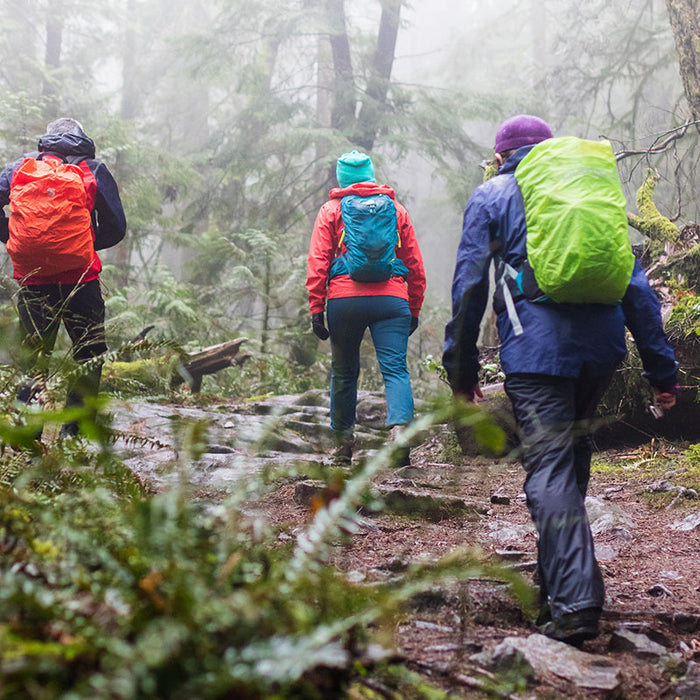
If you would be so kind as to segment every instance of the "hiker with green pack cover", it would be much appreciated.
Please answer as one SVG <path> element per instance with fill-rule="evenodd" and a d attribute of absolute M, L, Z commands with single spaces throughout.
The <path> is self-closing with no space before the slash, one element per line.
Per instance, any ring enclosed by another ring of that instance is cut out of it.
<path fill-rule="evenodd" d="M 470 197 L 465 210 L 452 287 L 452 318 L 446 327 L 443 362 L 454 395 L 470 402 L 480 397 L 478 341 L 481 321 L 488 301 L 491 262 L 496 266 L 494 301 L 500 342 L 500 363 L 506 376 L 505 387 L 519 428 L 528 508 L 538 533 L 538 580 L 542 602 L 538 622 L 545 634 L 576 646 L 598 635 L 604 588 L 584 503 L 589 479 L 592 449 L 590 420 L 616 368 L 626 354 L 626 327 L 635 339 L 657 405 L 667 410 L 675 404 L 677 364 L 663 329 L 659 303 L 629 245 L 625 201 L 610 144 L 569 137 L 555 138 L 546 122 L 536 116 L 521 114 L 504 121 L 497 130 L 494 151 L 499 173 L 479 186 Z"/>

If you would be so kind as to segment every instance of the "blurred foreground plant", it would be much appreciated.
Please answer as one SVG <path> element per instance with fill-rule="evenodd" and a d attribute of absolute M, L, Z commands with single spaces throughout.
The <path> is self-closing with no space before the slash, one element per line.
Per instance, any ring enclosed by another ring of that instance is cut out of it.
<path fill-rule="evenodd" d="M 151 494 L 114 454 L 110 440 L 68 440 L 32 454 L 7 448 L 2 458 L 3 477 L 0 490 L 0 698 L 343 698 L 351 682 L 365 679 L 371 668 L 370 641 L 388 638 L 396 615 L 413 595 L 435 586 L 483 576 L 508 581 L 516 597 L 527 605 L 531 590 L 515 572 L 492 564 L 475 551 L 456 551 L 438 562 L 414 566 L 391 583 L 370 586 L 353 584 L 327 563 L 333 548 L 359 526 L 358 506 L 367 495 L 372 476 L 389 462 L 392 444 L 384 448 L 345 481 L 339 495 L 317 511 L 309 527 L 294 541 L 281 543 L 276 532 L 248 516 L 246 506 L 263 490 L 271 475 L 250 476 L 227 502 L 216 505 L 193 498 L 187 479 L 187 461 L 201 455 L 205 427 L 201 423 L 181 424 L 181 479 L 168 492 Z M 402 437 L 408 442 L 435 421 L 456 420 L 475 426 L 490 440 L 497 434 L 483 428 L 484 417 L 476 407 L 451 404 L 416 422 Z M 15 427 L 0 423 L 0 435 L 12 442 Z M 66 418 L 59 411 L 49 416 L 58 422 Z M 96 428 L 95 437 L 109 432 Z"/>

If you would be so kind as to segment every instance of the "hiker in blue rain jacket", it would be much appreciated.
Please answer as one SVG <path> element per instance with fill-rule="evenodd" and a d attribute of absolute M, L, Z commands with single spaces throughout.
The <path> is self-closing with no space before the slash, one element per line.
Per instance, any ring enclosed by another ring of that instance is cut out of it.
<path fill-rule="evenodd" d="M 9 218 L 3 208 L 10 203 L 13 178 L 26 157 L 63 160 L 79 166 L 85 192 L 86 206 L 90 213 L 94 251 L 90 264 L 84 269 L 67 269 L 47 274 L 38 267 L 28 274 L 14 266 L 14 276 L 19 285 L 18 308 L 22 347 L 15 360 L 30 379 L 20 388 L 17 399 L 28 403 L 36 397 L 47 369 L 48 357 L 52 352 L 62 321 L 71 340 L 74 360 L 89 367 L 73 378 L 68 386 L 66 404 L 68 408 L 83 406 L 85 398 L 92 400 L 97 397 L 101 375 L 101 363 L 98 358 L 107 351 L 104 326 L 105 308 L 99 280 L 102 264 L 96 251 L 112 247 L 124 239 L 127 225 L 117 185 L 106 165 L 95 158 L 95 144 L 84 132 L 81 124 L 75 119 L 64 117 L 50 122 L 38 144 L 38 150 L 8 165 L 0 174 L 0 242 L 7 244 L 10 237 Z M 68 422 L 61 427 L 60 437 L 70 437 L 78 434 L 78 422 Z"/>
<path fill-rule="evenodd" d="M 500 285 L 494 295 L 502 368 L 506 376 L 505 385 L 521 435 L 527 505 L 538 533 L 538 555 L 541 609 L 538 621 L 546 635 L 576 645 L 598 635 L 598 621 L 604 601 L 604 584 L 595 556 L 591 531 L 584 504 L 590 471 L 592 444 L 587 425 L 615 369 L 626 354 L 625 326 L 633 333 L 657 406 L 666 409 L 673 407 L 677 388 L 677 364 L 662 327 L 660 306 L 640 264 L 636 260 L 629 285 L 620 305 L 534 303 L 510 286 L 523 333 L 515 334 Z M 452 287 L 452 318 L 446 327 L 443 362 L 453 393 L 470 401 L 482 396 L 478 381 L 479 363 L 477 340 L 488 297 L 490 262 L 505 263 L 520 271 L 526 258 L 526 222 L 522 196 L 513 172 L 534 145 L 553 136 L 548 124 L 532 115 L 518 115 L 505 121 L 497 131 L 495 146 L 498 175 L 480 185 L 470 197 L 465 210 Z"/>

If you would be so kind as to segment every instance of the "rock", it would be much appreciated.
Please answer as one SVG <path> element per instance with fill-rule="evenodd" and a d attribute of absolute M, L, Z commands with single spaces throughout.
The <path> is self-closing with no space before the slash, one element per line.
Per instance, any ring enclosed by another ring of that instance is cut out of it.
<path fill-rule="evenodd" d="M 652 493 L 664 493 L 674 491 L 676 488 L 670 481 L 666 480 L 661 480 L 652 483 L 646 488 L 647 492 Z"/>
<path fill-rule="evenodd" d="M 521 547 L 523 540 L 532 538 L 534 542 L 536 532 L 533 524 L 514 524 L 502 520 L 490 519 L 486 524 L 487 531 L 482 539 L 501 545 L 505 545 L 511 542 Z"/>
<path fill-rule="evenodd" d="M 313 389 L 302 394 L 295 399 L 294 404 L 298 406 L 305 406 L 329 408 L 330 404 L 329 392 L 325 390 Z"/>
<path fill-rule="evenodd" d="M 295 486 L 294 495 L 294 503 L 305 506 L 309 506 L 313 498 L 322 492 L 326 485 L 321 481 L 306 480 L 298 482 Z"/>
<path fill-rule="evenodd" d="M 688 664 L 685 676 L 681 683 L 675 688 L 674 695 L 680 700 L 700 700 L 700 663 L 691 660 Z"/>
<path fill-rule="evenodd" d="M 680 531 L 690 531 L 700 529 L 700 513 L 694 513 L 670 525 L 670 529 Z"/>
<path fill-rule="evenodd" d="M 503 488 L 497 490 L 492 494 L 490 498 L 490 502 L 494 504 L 505 505 L 509 505 L 511 501 L 510 497 L 505 493 Z"/>
<path fill-rule="evenodd" d="M 597 691 L 602 697 L 613 698 L 619 692 L 622 680 L 621 671 L 606 658 L 599 655 L 589 654 L 539 634 L 533 634 L 525 638 L 519 637 L 507 637 L 490 653 L 482 653 L 469 659 L 493 671 L 518 670 L 529 678 L 541 679 L 547 674 L 553 674 L 568 681 L 581 689 Z"/>
<path fill-rule="evenodd" d="M 686 633 L 695 633 L 700 632 L 700 614 L 692 613 L 677 612 L 675 613 L 659 613 L 658 618 L 674 627 L 678 631 Z"/>
<path fill-rule="evenodd" d="M 457 497 L 422 493 L 414 489 L 379 486 L 378 489 L 386 509 L 391 512 L 398 514 L 424 518 L 431 521 L 437 521 L 454 518 L 476 520 L 486 513 L 487 509 L 483 506 L 471 503 Z"/>
<path fill-rule="evenodd" d="M 662 597 L 664 598 L 669 597 L 673 597 L 673 593 L 663 584 L 659 583 L 655 584 L 647 590 L 647 594 L 656 597 Z"/>
<path fill-rule="evenodd" d="M 586 508 L 594 537 L 595 536 L 611 532 L 617 528 L 634 528 L 634 521 L 626 514 L 620 506 L 602 498 L 589 496 L 585 500 Z"/>
<path fill-rule="evenodd" d="M 609 648 L 613 651 L 633 652 L 639 658 L 651 660 L 657 660 L 668 655 L 667 650 L 660 644 L 651 640 L 649 637 L 644 634 L 627 629 L 622 628 L 618 628 L 612 634 Z"/>
<path fill-rule="evenodd" d="M 232 447 L 226 445 L 216 444 L 209 444 L 204 452 L 207 454 L 232 454 L 236 453 L 236 449 Z"/>
<path fill-rule="evenodd" d="M 629 631 L 642 634 L 666 649 L 672 645 L 667 636 L 658 629 L 652 626 L 649 622 L 634 620 L 626 620 L 621 622 L 617 625 L 617 629 Z"/>

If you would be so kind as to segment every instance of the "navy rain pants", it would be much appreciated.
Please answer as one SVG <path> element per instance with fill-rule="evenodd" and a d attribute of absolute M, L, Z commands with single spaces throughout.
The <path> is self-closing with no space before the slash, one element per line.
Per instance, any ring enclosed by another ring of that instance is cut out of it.
<path fill-rule="evenodd" d="M 509 374 L 504 385 L 520 429 L 522 444 L 522 462 L 527 474 L 524 488 L 530 513 L 538 534 L 538 560 L 542 599 L 548 602 L 553 619 L 587 608 L 602 609 L 604 601 L 604 583 L 595 555 L 593 539 L 584 503 L 590 474 L 592 447 L 590 419 L 611 377 L 592 377 L 585 374 L 576 379 L 536 374 Z"/>

